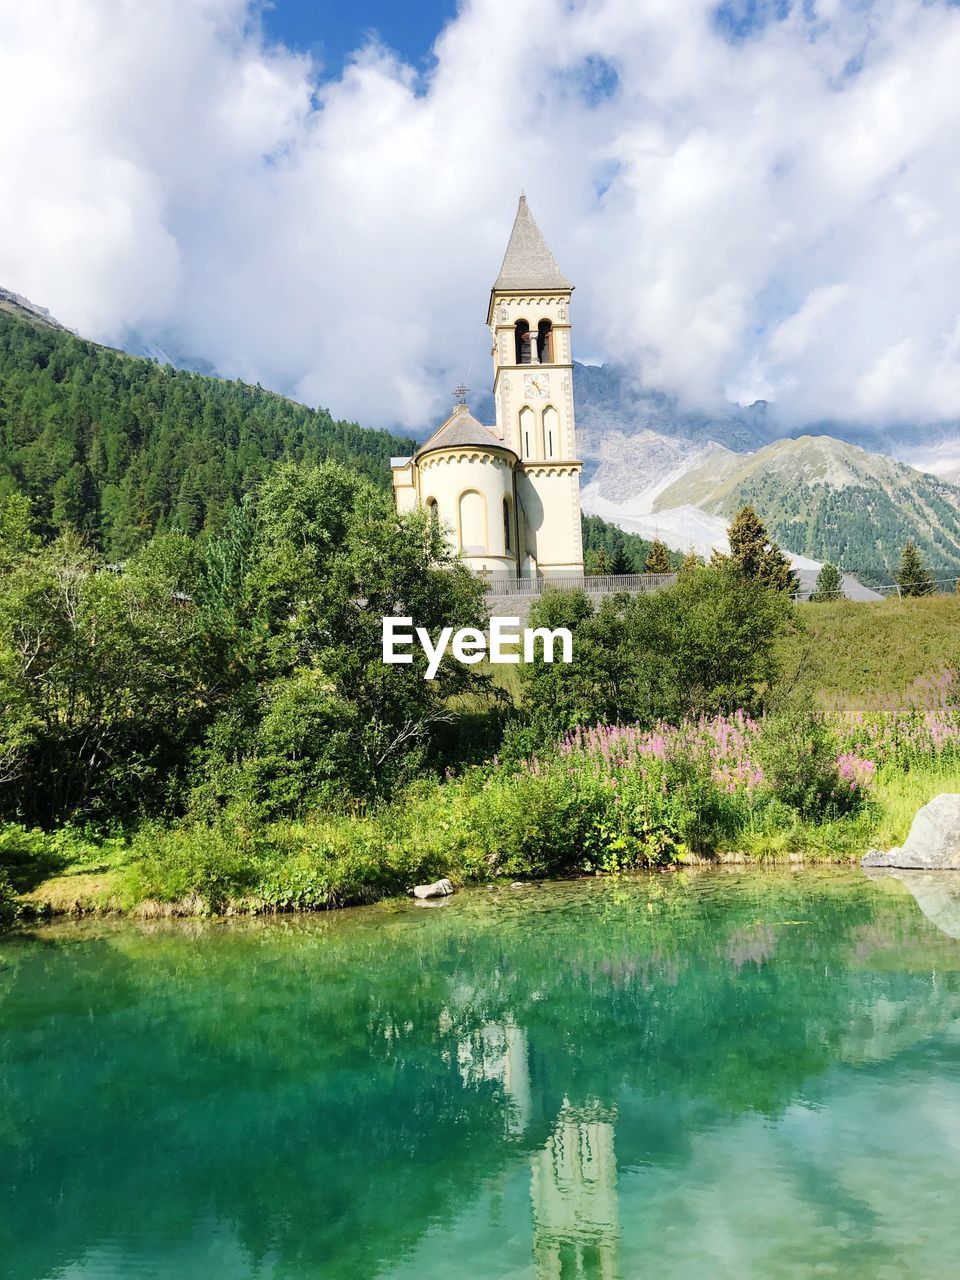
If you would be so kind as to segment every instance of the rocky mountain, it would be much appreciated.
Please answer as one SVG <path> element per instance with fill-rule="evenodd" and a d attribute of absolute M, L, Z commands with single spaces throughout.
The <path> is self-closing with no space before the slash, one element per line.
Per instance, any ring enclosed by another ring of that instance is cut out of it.
<path fill-rule="evenodd" d="M 55 329 L 66 331 L 65 327 L 53 318 L 47 309 L 36 305 L 23 296 L 0 286 L 0 312 L 4 312 L 40 325 Z"/>
<path fill-rule="evenodd" d="M 775 406 L 761 400 L 746 408 L 722 404 L 712 414 L 683 410 L 674 396 L 644 388 L 630 371 L 614 365 L 590 366 L 575 364 L 574 381 L 578 434 L 584 443 L 585 457 L 599 456 L 593 444 L 598 440 L 628 439 L 649 433 L 677 442 L 678 447 L 714 442 L 740 453 L 754 450 L 779 439 L 807 436 L 829 436 L 871 452 L 887 455 L 934 474 L 960 473 L 960 420 L 929 420 L 893 423 L 860 423 L 829 419 L 797 424 L 782 421 Z"/>
<path fill-rule="evenodd" d="M 866 581 L 890 581 L 906 539 L 911 538 L 921 547 L 935 575 L 951 578 L 960 568 L 960 488 L 887 457 L 830 437 L 805 435 L 795 439 L 778 440 L 745 456 L 715 446 L 654 497 L 654 513 L 690 506 L 727 520 L 744 504 L 752 502 L 775 536 L 786 548 L 813 559 L 833 561 L 853 570 Z"/>
<path fill-rule="evenodd" d="M 936 575 L 951 580 L 960 564 L 960 424 L 948 422 L 909 424 L 893 427 L 832 423 L 791 430 L 779 421 L 774 407 L 760 402 L 743 411 L 734 407 L 713 415 L 685 412 L 667 395 L 642 390 L 622 369 L 576 365 L 574 381 L 580 451 L 584 461 L 583 508 L 646 538 L 661 537 L 671 548 L 708 554 L 713 546 L 724 550 L 727 520 L 746 502 L 752 502 L 801 572 L 809 572 L 826 558 L 844 565 L 869 583 L 890 583 L 905 540 L 915 539 Z"/>

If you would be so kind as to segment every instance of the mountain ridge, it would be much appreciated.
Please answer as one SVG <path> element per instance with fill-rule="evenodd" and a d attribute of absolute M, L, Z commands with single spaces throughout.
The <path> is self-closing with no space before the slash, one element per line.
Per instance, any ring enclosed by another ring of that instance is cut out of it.
<path fill-rule="evenodd" d="M 858 573 L 866 581 L 892 580 L 904 544 L 909 538 L 917 543 L 935 573 L 950 578 L 960 567 L 960 488 L 888 457 L 826 435 L 805 435 L 773 442 L 749 454 L 702 461 L 656 495 L 654 513 L 691 505 L 710 515 L 729 518 L 746 503 L 754 505 L 774 536 L 793 551 L 820 561 L 828 559 Z"/>

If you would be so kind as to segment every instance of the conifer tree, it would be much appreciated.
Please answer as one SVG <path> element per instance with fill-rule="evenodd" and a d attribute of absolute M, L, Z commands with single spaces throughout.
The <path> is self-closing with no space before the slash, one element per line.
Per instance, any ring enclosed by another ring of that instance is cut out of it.
<path fill-rule="evenodd" d="M 643 571 L 650 574 L 669 574 L 672 570 L 668 548 L 662 540 L 656 539 L 652 544 Z"/>
<path fill-rule="evenodd" d="M 840 598 L 842 594 L 842 578 L 839 569 L 834 565 L 828 562 L 822 566 L 817 577 L 815 589 L 809 599 L 814 602 L 825 602 Z"/>
<path fill-rule="evenodd" d="M 902 596 L 925 596 L 933 593 L 934 587 L 933 580 L 920 551 L 911 538 L 903 547 L 900 567 L 896 575 L 896 580 Z"/>
<path fill-rule="evenodd" d="M 588 552 L 586 559 L 585 568 L 588 575 L 604 576 L 610 573 L 609 561 L 606 554 L 605 547 L 601 546 Z"/>
<path fill-rule="evenodd" d="M 738 512 L 730 526 L 728 534 L 732 558 L 746 576 L 763 585 L 778 590 L 792 593 L 798 589 L 798 579 L 789 566 L 789 562 L 777 544 L 771 541 L 763 523 L 752 505 L 747 505 Z"/>
<path fill-rule="evenodd" d="M 625 575 L 631 572 L 631 566 L 627 556 L 622 542 L 618 542 L 612 556 L 608 572 L 613 575 Z"/>
<path fill-rule="evenodd" d="M 692 548 L 684 555 L 680 568 L 680 573 L 684 574 L 696 569 L 704 566 L 705 562 L 703 558 Z"/>

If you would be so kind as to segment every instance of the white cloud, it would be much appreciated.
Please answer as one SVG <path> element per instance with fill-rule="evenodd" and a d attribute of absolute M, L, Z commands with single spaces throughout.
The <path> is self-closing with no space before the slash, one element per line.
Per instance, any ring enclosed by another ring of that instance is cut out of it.
<path fill-rule="evenodd" d="M 511 0 L 469 0 L 437 42 L 437 67 L 425 81 L 384 49 L 365 47 L 338 78 L 322 80 L 307 58 L 265 45 L 245 0 L 49 0 L 42 5 L 0 0 L 0 279 L 90 336 L 107 337 L 129 325 L 154 332 L 179 328 L 185 344 L 229 373 L 264 382 L 363 421 L 424 426 L 446 404 L 449 388 L 463 376 L 482 389 L 490 377 L 483 318 L 521 185 L 566 273 L 576 281 L 576 348 L 629 364 L 691 405 L 710 407 L 731 387 L 777 400 L 788 419 L 960 416 L 960 130 L 960 9 L 941 0 L 835 0 L 804 5 L 736 43 L 721 34 L 704 0 L 542 0 L 528 19 Z"/>

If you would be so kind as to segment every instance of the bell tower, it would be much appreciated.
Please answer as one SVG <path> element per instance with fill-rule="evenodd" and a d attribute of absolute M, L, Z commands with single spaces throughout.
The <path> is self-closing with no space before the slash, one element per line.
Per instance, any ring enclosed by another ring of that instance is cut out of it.
<path fill-rule="evenodd" d="M 579 499 L 580 462 L 576 455 L 570 313 L 573 286 L 561 272 L 530 211 L 523 194 L 500 272 L 491 292 L 487 319 L 493 336 L 494 392 L 497 434 L 520 461 L 515 473 L 521 575 L 546 577 L 583 573 Z"/>

